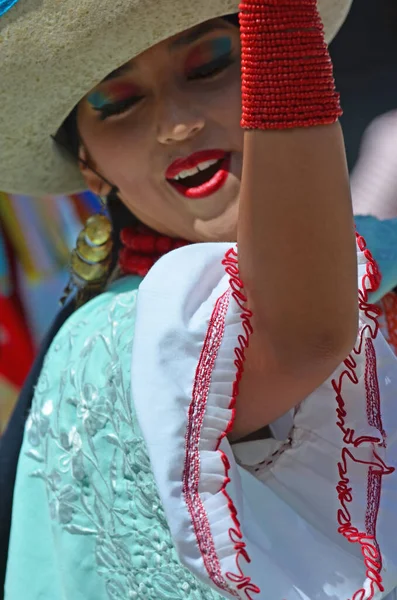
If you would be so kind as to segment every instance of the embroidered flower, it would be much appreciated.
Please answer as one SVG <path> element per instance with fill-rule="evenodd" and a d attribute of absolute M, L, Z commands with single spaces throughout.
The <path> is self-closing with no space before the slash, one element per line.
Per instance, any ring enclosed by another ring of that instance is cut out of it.
<path fill-rule="evenodd" d="M 42 409 L 38 409 L 32 410 L 27 420 L 26 428 L 28 439 L 31 445 L 35 447 L 40 446 L 41 438 L 45 437 L 49 429 L 50 422 L 49 417 L 52 411 L 52 400 L 47 400 Z"/>
<path fill-rule="evenodd" d="M 115 356 L 115 358 L 108 366 L 106 370 L 106 375 L 109 383 L 114 385 L 118 387 L 121 385 L 122 381 L 122 375 L 119 362 L 117 361 Z"/>
<path fill-rule="evenodd" d="M 109 416 L 112 406 L 113 397 L 108 399 L 100 395 L 98 390 L 93 384 L 85 384 L 80 399 L 71 398 L 67 401 L 77 407 L 77 415 L 82 420 L 85 430 L 90 437 L 94 437 L 98 432 L 100 430 L 104 428 L 109 418 Z"/>
<path fill-rule="evenodd" d="M 83 460 L 82 445 L 81 437 L 74 425 L 68 434 L 61 432 L 60 439 L 60 443 L 62 447 L 66 452 L 59 457 L 60 469 L 64 474 L 71 469 L 72 475 L 77 481 L 81 481 L 84 479 L 85 475 Z"/>
<path fill-rule="evenodd" d="M 63 525 L 65 525 L 71 522 L 76 509 L 73 503 L 77 501 L 79 497 L 78 495 L 71 485 L 66 485 L 59 491 L 54 494 L 53 499 L 50 503 L 50 514 L 52 519 L 57 521 Z"/>

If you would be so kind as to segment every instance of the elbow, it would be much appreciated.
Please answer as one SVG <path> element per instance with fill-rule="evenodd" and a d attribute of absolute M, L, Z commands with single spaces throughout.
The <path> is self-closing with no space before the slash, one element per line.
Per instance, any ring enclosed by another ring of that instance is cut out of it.
<path fill-rule="evenodd" d="M 335 327 L 332 331 L 327 331 L 323 332 L 322 336 L 316 339 L 309 349 L 309 353 L 322 359 L 326 360 L 328 359 L 335 363 L 335 368 L 348 357 L 356 343 L 358 332 L 358 318 L 356 321 L 339 328 Z"/>
<path fill-rule="evenodd" d="M 339 315 L 334 318 L 330 317 L 323 323 L 316 323 L 311 330 L 307 325 L 304 331 L 300 330 L 290 333 L 289 342 L 280 344 L 273 345 L 278 363 L 283 364 L 289 371 L 301 375 L 309 373 L 318 380 L 318 384 L 327 379 L 344 360 L 348 357 L 355 345 L 357 340 L 359 322 L 357 310 L 351 312 L 348 318 L 343 318 Z"/>
<path fill-rule="evenodd" d="M 303 350 L 301 356 L 307 365 L 317 366 L 320 371 L 324 371 L 324 379 L 327 379 L 342 362 L 348 357 L 355 345 L 357 340 L 359 324 L 358 309 L 347 318 L 334 320 L 330 319 L 325 325 L 323 329 L 319 329 L 313 336 L 308 336 Z"/>

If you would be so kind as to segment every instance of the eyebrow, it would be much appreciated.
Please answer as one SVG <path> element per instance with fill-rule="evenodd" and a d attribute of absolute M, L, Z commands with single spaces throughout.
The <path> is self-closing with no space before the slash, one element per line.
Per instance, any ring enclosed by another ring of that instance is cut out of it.
<path fill-rule="evenodd" d="M 176 50 L 182 46 L 186 46 L 192 44 L 205 35 L 217 30 L 222 29 L 228 30 L 227 26 L 218 21 L 215 23 L 208 22 L 202 23 L 185 33 L 180 35 L 170 43 L 170 50 Z M 133 64 L 129 62 L 116 69 L 103 79 L 103 83 L 117 78 L 129 72 L 133 68 Z"/>
<path fill-rule="evenodd" d="M 219 21 L 215 22 L 206 22 L 201 24 L 182 34 L 170 43 L 170 49 L 172 50 L 177 49 L 183 46 L 189 45 L 195 42 L 203 36 L 216 30 L 223 29 L 227 30 L 229 29 L 226 24 L 224 25 Z"/>

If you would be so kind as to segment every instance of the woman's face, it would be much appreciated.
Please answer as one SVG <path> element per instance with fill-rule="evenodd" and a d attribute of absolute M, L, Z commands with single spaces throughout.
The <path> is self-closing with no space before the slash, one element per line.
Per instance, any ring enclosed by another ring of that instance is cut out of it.
<path fill-rule="evenodd" d="M 242 167 L 243 133 L 240 127 L 241 105 L 240 78 L 240 45 L 238 28 L 221 19 L 216 19 L 184 32 L 149 49 L 113 73 L 82 100 L 78 108 L 78 128 L 82 142 L 81 155 L 92 167 L 118 188 L 120 198 L 141 221 L 160 232 L 193 241 L 234 240 L 236 235 L 237 211 Z M 81 167 L 88 185 L 94 192 L 105 195 L 110 191 L 108 186 L 88 168 Z"/>

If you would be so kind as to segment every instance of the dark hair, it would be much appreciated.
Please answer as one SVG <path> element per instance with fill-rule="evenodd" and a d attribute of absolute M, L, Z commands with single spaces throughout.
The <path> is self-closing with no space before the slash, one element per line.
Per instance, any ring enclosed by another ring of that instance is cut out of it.
<path fill-rule="evenodd" d="M 119 233 L 123 227 L 135 225 L 140 221 L 128 210 L 118 197 L 116 188 L 112 188 L 112 190 L 107 197 L 107 207 L 113 230 L 113 242 L 114 254 L 116 258 L 120 246 Z M 55 137 L 55 139 L 63 149 L 67 151 L 70 156 L 78 160 L 78 156 L 80 143 L 80 138 L 77 125 L 77 108 L 76 106 L 66 119 Z"/>
<path fill-rule="evenodd" d="M 237 27 L 239 27 L 239 18 L 237 13 L 229 15 L 228 15 L 222 18 L 227 21 L 231 24 Z"/>
<path fill-rule="evenodd" d="M 107 198 L 107 212 L 112 225 L 112 251 L 107 276 L 100 286 L 88 283 L 84 288 L 78 290 L 76 297 L 76 306 L 77 308 L 102 291 L 108 279 L 117 267 L 119 251 L 121 247 L 120 233 L 123 228 L 127 226 L 133 226 L 139 223 L 137 219 L 118 198 L 117 189 L 113 186 Z M 79 149 L 81 141 L 78 130 L 77 121 L 77 107 L 75 107 L 66 119 L 53 139 L 59 144 L 61 151 L 66 152 L 69 159 L 71 158 L 77 162 L 79 159 Z"/>

